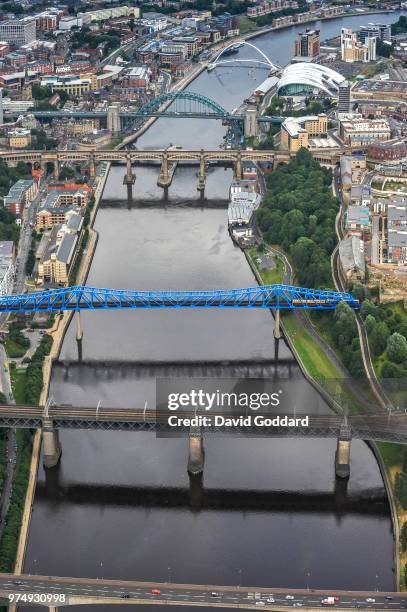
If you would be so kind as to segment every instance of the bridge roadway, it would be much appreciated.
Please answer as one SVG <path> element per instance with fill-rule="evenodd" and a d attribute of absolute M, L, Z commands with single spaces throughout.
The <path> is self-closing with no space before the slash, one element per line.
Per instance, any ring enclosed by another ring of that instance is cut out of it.
<path fill-rule="evenodd" d="M 142 291 L 100 288 L 87 286 L 73 286 L 21 294 L 0 296 L 0 312 L 76 311 L 79 315 L 80 310 L 103 310 L 169 308 L 248 308 L 301 309 L 334 310 L 339 303 L 343 301 L 356 310 L 360 307 L 359 301 L 349 293 L 326 290 L 320 290 L 276 284 L 234 289 L 222 289 L 198 291 Z"/>
<path fill-rule="evenodd" d="M 260 609 L 276 611 L 301 607 L 306 612 L 325 608 L 321 601 L 328 596 L 335 596 L 339 598 L 338 603 L 333 607 L 336 611 L 360 609 L 371 610 L 405 610 L 407 606 L 406 593 L 367 591 L 328 591 L 308 589 L 291 589 L 203 585 L 114 580 L 30 575 L 0 574 L 0 596 L 7 598 L 13 593 L 14 600 L 36 602 L 35 595 L 40 601 L 39 605 L 48 607 L 50 612 L 68 605 L 93 604 L 164 605 L 208 607 L 219 608 Z M 153 589 L 158 589 L 159 594 L 152 594 Z M 265 605 L 258 605 L 257 601 L 262 601 Z M 260 599 L 256 599 L 256 594 L 260 594 Z"/>
<path fill-rule="evenodd" d="M 87 162 L 91 161 L 95 163 L 104 162 L 125 162 L 129 159 L 131 163 L 139 161 L 161 161 L 165 152 L 169 162 L 193 161 L 199 163 L 202 158 L 206 162 L 214 161 L 224 163 L 235 163 L 239 156 L 241 161 L 268 162 L 275 160 L 277 162 L 288 162 L 292 156 L 289 151 L 232 149 L 201 150 L 173 149 L 140 150 L 134 149 L 108 150 L 95 150 L 84 151 L 61 150 L 47 151 L 35 150 L 13 151 L 0 151 L 0 159 L 7 163 L 22 161 L 32 163 Z M 339 156 L 344 153 L 351 153 L 352 147 L 342 146 L 344 147 L 315 149 L 311 151 L 312 155 L 317 158 L 321 157 L 332 158 L 339 160 Z"/>
<path fill-rule="evenodd" d="M 43 407 L 2 405 L 0 409 L 0 427 L 39 428 L 43 426 L 44 421 L 51 421 L 54 429 L 94 429 L 105 430 L 146 431 L 178 435 L 182 433 L 189 434 L 191 430 L 190 423 L 186 420 L 194 416 L 193 412 L 183 411 L 170 412 L 125 408 L 54 406 Z M 308 425 L 299 423 L 285 426 L 265 426 L 255 423 L 256 411 L 248 411 L 252 418 L 249 427 L 243 424 L 232 427 L 225 425 L 216 426 L 215 421 L 216 416 L 222 417 L 235 416 L 212 410 L 200 415 L 212 417 L 212 425 L 207 427 L 203 424 L 200 430 L 224 434 L 249 434 L 270 437 L 294 437 L 298 436 L 319 437 L 338 437 L 343 427 L 343 417 L 336 415 L 309 415 L 298 413 L 294 415 L 280 414 L 280 416 L 299 420 L 308 417 Z M 388 414 L 374 414 L 350 415 L 346 421 L 352 438 L 407 443 L 407 413 L 392 412 Z M 175 428 L 168 425 L 168 418 L 175 416 L 183 421 Z M 278 417 L 278 412 L 266 416 L 272 418 Z"/>
<path fill-rule="evenodd" d="M 149 112 L 120 112 L 118 113 L 121 120 L 145 119 L 151 117 L 179 118 L 210 119 L 229 121 L 231 122 L 238 121 L 243 122 L 245 117 L 240 114 L 221 113 L 183 112 L 167 110 L 164 112 L 150 110 Z M 37 111 L 33 109 L 29 114 L 33 115 L 36 119 L 49 120 L 65 118 L 80 119 L 107 119 L 107 111 Z M 285 117 L 262 115 L 264 116 L 258 116 L 257 121 L 261 123 L 269 123 L 279 125 L 284 121 Z M 5 111 L 4 116 L 8 118 L 17 118 L 21 116 L 22 112 L 12 111 Z"/>

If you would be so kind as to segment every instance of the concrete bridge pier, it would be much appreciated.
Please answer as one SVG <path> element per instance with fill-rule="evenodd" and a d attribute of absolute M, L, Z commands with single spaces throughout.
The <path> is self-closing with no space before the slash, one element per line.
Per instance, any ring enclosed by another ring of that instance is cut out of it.
<path fill-rule="evenodd" d="M 58 159 L 55 159 L 53 163 L 54 163 L 53 170 L 53 178 L 56 180 L 60 179 L 59 178 L 59 173 L 60 169 L 59 167 L 59 163 Z"/>
<path fill-rule="evenodd" d="M 44 419 L 42 432 L 43 436 L 43 446 L 44 468 L 54 468 L 58 463 L 62 452 L 60 443 L 58 430 L 53 427 L 52 421 L 48 419 Z"/>
<path fill-rule="evenodd" d="M 189 438 L 188 473 L 191 475 L 195 476 L 203 472 L 204 464 L 204 453 L 203 438 L 202 433 L 200 428 L 196 427 L 191 427 Z"/>
<path fill-rule="evenodd" d="M 131 157 L 127 155 L 126 160 L 126 175 L 124 176 L 123 183 L 125 185 L 127 185 L 127 196 L 128 204 L 131 205 L 133 198 L 133 190 L 132 188 L 134 184 L 136 179 L 136 175 L 132 171 L 132 164 Z"/>
<path fill-rule="evenodd" d="M 79 310 L 77 310 L 75 315 L 76 323 L 76 339 L 78 351 L 78 362 L 82 361 L 83 351 L 83 343 L 82 345 L 83 337 L 83 331 L 81 321 L 81 314 Z"/>
<path fill-rule="evenodd" d="M 91 156 L 89 160 L 89 174 L 90 178 L 94 179 L 96 175 L 96 162 L 94 156 Z"/>
<path fill-rule="evenodd" d="M 237 153 L 236 161 L 235 166 L 235 179 L 237 180 L 241 180 L 242 178 L 242 158 L 240 149 Z"/>
<path fill-rule="evenodd" d="M 274 313 L 274 337 L 277 341 L 281 339 L 282 335 L 281 333 L 280 322 L 280 310 L 275 308 Z"/>
<path fill-rule="evenodd" d="M 201 150 L 200 162 L 198 176 L 198 180 L 197 189 L 199 193 L 200 199 L 200 200 L 204 200 L 204 196 L 206 181 L 206 177 L 205 160 L 203 150 Z"/>
<path fill-rule="evenodd" d="M 168 188 L 171 184 L 172 180 L 172 176 L 170 174 L 169 170 L 169 166 L 168 153 L 165 151 L 162 158 L 162 163 L 160 173 L 157 182 L 158 186 L 168 190 Z"/>
<path fill-rule="evenodd" d="M 349 426 L 344 423 L 341 427 L 337 442 L 337 447 L 335 457 L 335 471 L 336 477 L 347 479 L 350 475 L 350 460 L 351 438 L 351 432 Z"/>

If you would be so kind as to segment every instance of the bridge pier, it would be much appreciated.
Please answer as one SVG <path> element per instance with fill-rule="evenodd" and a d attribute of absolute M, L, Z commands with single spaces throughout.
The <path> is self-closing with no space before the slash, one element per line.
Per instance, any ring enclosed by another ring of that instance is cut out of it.
<path fill-rule="evenodd" d="M 168 153 L 165 151 L 162 158 L 162 163 L 160 173 L 157 182 L 158 187 L 167 188 L 171 185 L 172 179 L 169 172 L 169 168 Z"/>
<path fill-rule="evenodd" d="M 337 442 L 337 447 L 335 457 L 335 471 L 336 477 L 341 478 L 349 478 L 350 474 L 350 460 L 351 438 L 351 432 L 349 427 L 345 424 L 341 426 L 341 427 Z"/>
<path fill-rule="evenodd" d="M 43 446 L 44 468 L 54 468 L 58 463 L 62 452 L 60 443 L 58 430 L 53 427 L 52 421 L 48 419 L 44 419 L 43 424 Z"/>
<path fill-rule="evenodd" d="M 78 351 L 78 361 L 80 362 L 82 361 L 83 351 L 83 347 L 82 343 L 83 337 L 83 331 L 81 321 L 81 314 L 79 310 L 77 310 L 75 315 L 76 321 L 76 339 Z"/>
<path fill-rule="evenodd" d="M 242 178 L 242 160 L 241 153 L 240 148 L 237 154 L 235 166 L 235 177 L 237 180 L 241 180 Z"/>
<path fill-rule="evenodd" d="M 189 447 L 188 466 L 187 470 L 190 475 L 195 476 L 200 474 L 203 472 L 204 464 L 204 454 L 203 437 L 200 428 L 191 428 L 189 438 Z"/>
<path fill-rule="evenodd" d="M 94 156 L 91 156 L 89 160 L 89 174 L 90 178 L 94 179 L 96 175 L 96 164 Z"/>
<path fill-rule="evenodd" d="M 206 178 L 205 159 L 203 150 L 201 150 L 200 161 L 198 176 L 198 182 L 197 189 L 199 193 L 201 201 L 202 200 L 204 199 L 204 194 L 206 182 Z"/>
<path fill-rule="evenodd" d="M 274 337 L 277 341 L 281 338 L 282 334 L 281 335 L 280 320 L 280 310 L 275 308 L 274 313 Z"/>
<path fill-rule="evenodd" d="M 59 179 L 59 163 L 58 159 L 56 159 L 54 160 L 53 175 L 54 179 L 57 180 Z"/>
<path fill-rule="evenodd" d="M 128 204 L 131 205 L 133 198 L 133 192 L 132 187 L 134 184 L 136 179 L 136 175 L 132 173 L 132 164 L 131 157 L 128 155 L 126 158 L 126 175 L 124 176 L 123 183 L 125 185 L 127 185 L 127 196 Z"/>

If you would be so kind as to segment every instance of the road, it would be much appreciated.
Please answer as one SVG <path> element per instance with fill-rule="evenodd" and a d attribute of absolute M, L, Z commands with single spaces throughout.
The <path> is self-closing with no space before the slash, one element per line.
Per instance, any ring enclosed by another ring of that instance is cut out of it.
<path fill-rule="evenodd" d="M 330 592 L 311 590 L 258 588 L 164 583 L 137 582 L 79 578 L 66 578 L 39 576 L 0 574 L 0 596 L 14 595 L 14 602 L 20 596 L 19 601 L 35 601 L 35 594 L 43 594 L 42 605 L 65 605 L 83 602 L 99 602 L 131 604 L 190 605 L 194 606 L 255 609 L 262 607 L 268 610 L 277 610 L 301 607 L 305 610 L 311 610 L 325 608 L 321 601 L 328 596 L 338 596 L 335 610 L 347 610 L 359 608 L 367 610 L 407 609 L 406 593 L 357 592 L 345 591 Z M 26 599 L 20 599 L 24 593 Z"/>
<path fill-rule="evenodd" d="M 361 315 L 355 311 L 355 316 L 359 337 L 363 363 L 373 392 L 382 408 L 387 411 L 391 409 L 392 403 L 385 393 L 376 375 L 371 358 L 369 344 L 366 329 Z M 333 180 L 334 194 L 338 199 L 340 203 L 340 210 L 336 218 L 336 231 L 339 242 L 344 236 L 343 225 L 342 220 L 346 207 L 344 203 L 340 183 L 340 179 L 338 173 L 336 173 Z M 343 281 L 340 274 L 339 249 L 338 244 L 332 256 L 331 263 L 332 272 L 335 285 L 338 291 L 346 291 L 345 283 Z"/>

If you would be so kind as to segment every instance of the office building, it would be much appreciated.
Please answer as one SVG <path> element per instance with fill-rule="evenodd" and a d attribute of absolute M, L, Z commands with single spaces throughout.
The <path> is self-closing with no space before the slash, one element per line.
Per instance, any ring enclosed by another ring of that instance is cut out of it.
<path fill-rule="evenodd" d="M 342 61 L 353 63 L 354 62 L 361 62 L 365 63 L 376 60 L 376 37 L 367 37 L 363 43 L 359 40 L 357 34 L 348 28 L 342 28 L 341 35 L 341 57 Z"/>
<path fill-rule="evenodd" d="M 338 113 L 351 113 L 350 82 L 346 80 L 339 84 L 338 93 L 338 105 L 337 107 Z"/>
<path fill-rule="evenodd" d="M 35 18 L 31 17 L 18 19 L 0 22 L 0 40 L 18 47 L 34 41 L 36 40 L 36 23 Z"/>
<path fill-rule="evenodd" d="M 320 52 L 320 30 L 308 30 L 308 29 L 304 32 L 298 32 L 296 38 L 295 43 L 294 54 L 296 57 L 300 57 L 313 58 L 318 56 Z"/>

